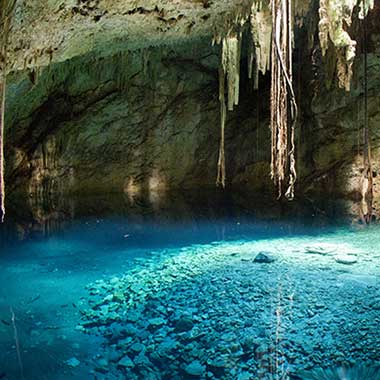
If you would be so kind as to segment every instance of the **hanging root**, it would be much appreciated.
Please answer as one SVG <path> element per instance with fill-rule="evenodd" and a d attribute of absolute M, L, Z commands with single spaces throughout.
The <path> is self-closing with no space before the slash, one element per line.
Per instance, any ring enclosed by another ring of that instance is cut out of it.
<path fill-rule="evenodd" d="M 271 71 L 272 75 L 271 84 L 271 117 L 270 121 L 271 137 L 271 176 L 278 190 L 278 198 L 282 197 L 283 185 L 287 177 L 289 178 L 288 187 L 285 194 L 289 200 L 294 199 L 294 190 L 296 179 L 295 156 L 295 129 L 297 118 L 297 106 L 294 92 L 292 84 L 292 39 L 293 37 L 291 0 L 272 0 L 271 4 L 272 8 L 272 34 Z M 288 124 L 290 119 L 291 122 L 290 129 Z"/>
<path fill-rule="evenodd" d="M 225 168 L 225 130 L 226 114 L 225 91 L 225 72 L 222 66 L 219 70 L 219 96 L 221 119 L 221 132 L 219 152 L 218 167 L 217 174 L 217 178 L 216 182 L 217 186 L 225 187 L 225 179 L 226 175 Z"/>
<path fill-rule="evenodd" d="M 373 188 L 373 179 L 371 157 L 371 153 L 370 134 L 368 118 L 368 75 L 367 36 L 366 24 L 363 20 L 363 36 L 364 58 L 364 111 L 363 134 L 364 145 L 363 146 L 363 161 L 364 166 L 363 175 L 361 181 L 361 195 L 362 199 L 361 206 L 361 218 L 364 224 L 368 224 L 371 222 L 372 214 Z"/>
<path fill-rule="evenodd" d="M 294 199 L 294 189 L 297 176 L 296 172 L 295 149 L 295 129 L 297 117 L 297 107 L 292 82 L 292 64 L 293 14 L 290 0 L 271 0 L 271 9 L 263 2 L 254 0 L 251 5 L 251 11 L 249 18 L 251 29 L 251 38 L 248 55 L 248 76 L 254 79 L 254 88 L 258 88 L 258 76 L 259 72 L 265 73 L 271 65 L 272 80 L 271 87 L 271 176 L 278 190 L 278 198 L 282 196 L 284 182 L 287 178 L 289 182 L 285 194 L 288 199 Z M 242 18 L 227 34 L 224 38 L 219 37 L 214 40 L 222 42 L 222 61 L 219 73 L 219 98 L 221 110 L 221 134 L 216 185 L 225 187 L 226 176 L 225 169 L 225 128 L 227 109 L 231 111 L 239 101 L 240 63 L 241 54 L 242 26 L 246 20 Z M 224 94 L 227 89 L 227 100 Z"/>

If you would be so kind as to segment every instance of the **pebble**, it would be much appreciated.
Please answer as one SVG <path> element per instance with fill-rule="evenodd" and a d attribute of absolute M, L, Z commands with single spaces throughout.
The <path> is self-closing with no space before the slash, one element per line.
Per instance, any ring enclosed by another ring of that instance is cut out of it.
<path fill-rule="evenodd" d="M 353 255 L 341 254 L 335 257 L 336 262 L 342 264 L 349 265 L 357 263 L 358 260 L 356 256 Z"/>
<path fill-rule="evenodd" d="M 129 368 L 133 368 L 134 367 L 134 363 L 133 362 L 130 358 L 130 357 L 126 355 L 118 362 L 118 366 L 123 367 Z"/>
<path fill-rule="evenodd" d="M 66 361 L 66 363 L 67 365 L 72 368 L 78 367 L 80 365 L 80 361 L 77 358 L 73 357 Z"/>
<path fill-rule="evenodd" d="M 191 318 L 187 317 L 181 317 L 176 323 L 175 327 L 175 331 L 178 332 L 185 332 L 190 330 L 193 328 L 194 324 Z"/>
<path fill-rule="evenodd" d="M 206 373 L 206 367 L 203 365 L 197 360 L 196 360 L 192 362 L 185 367 L 185 372 L 189 375 L 197 377 L 200 377 Z"/>
<path fill-rule="evenodd" d="M 265 252 L 261 252 L 257 254 L 254 260 L 255 263 L 271 263 L 275 261 L 275 258 L 270 255 L 272 254 Z"/>

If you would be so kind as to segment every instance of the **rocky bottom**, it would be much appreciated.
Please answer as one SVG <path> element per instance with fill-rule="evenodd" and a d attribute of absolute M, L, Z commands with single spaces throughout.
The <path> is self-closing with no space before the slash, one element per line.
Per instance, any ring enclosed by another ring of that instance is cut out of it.
<path fill-rule="evenodd" d="M 123 275 L 89 285 L 88 306 L 82 310 L 82 322 L 76 327 L 87 334 L 98 334 L 106 338 L 100 354 L 93 359 L 95 379 L 142 379 L 147 380 L 206 379 L 244 380 L 253 379 L 333 379 L 319 368 L 355 368 L 364 365 L 370 367 L 380 360 L 380 337 L 378 331 L 380 319 L 380 292 L 378 284 L 380 260 L 378 252 L 365 252 L 353 241 L 342 239 L 339 243 L 305 237 L 247 242 L 219 243 L 158 252 Z M 339 369 L 334 372 L 338 380 L 343 370 Z M 360 379 L 346 376 L 349 380 Z"/>

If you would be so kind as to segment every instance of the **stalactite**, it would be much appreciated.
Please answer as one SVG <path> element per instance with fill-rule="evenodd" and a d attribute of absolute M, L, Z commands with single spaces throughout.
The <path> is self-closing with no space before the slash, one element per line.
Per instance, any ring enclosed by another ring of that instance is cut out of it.
<path fill-rule="evenodd" d="M 351 26 L 353 10 L 356 5 L 360 5 L 360 12 L 359 17 L 364 18 L 367 14 L 369 10 L 373 8 L 374 4 L 374 0 L 320 0 L 319 13 L 320 17 L 319 28 L 319 38 L 323 55 L 325 56 L 329 45 L 330 40 L 335 49 L 336 63 L 336 68 L 339 87 L 344 88 L 349 92 L 352 75 L 352 67 L 356 52 L 356 41 L 352 40 L 350 36 L 346 30 L 347 26 Z"/>
<path fill-rule="evenodd" d="M 265 74 L 270 68 L 271 37 L 272 30 L 271 13 L 267 4 L 260 1 L 254 1 L 252 5 L 250 20 L 252 42 L 248 45 L 251 47 L 248 57 L 249 63 L 248 75 L 250 79 L 253 74 L 254 84 L 254 88 L 258 90 L 258 84 L 259 72 Z"/>
<path fill-rule="evenodd" d="M 226 176 L 225 163 L 225 128 L 227 113 L 227 109 L 231 112 L 236 104 L 237 106 L 239 102 L 240 80 L 241 41 L 242 37 L 242 31 L 233 31 L 231 34 L 223 38 L 222 43 L 222 55 L 221 66 L 219 70 L 219 96 L 221 120 L 221 131 L 219 152 L 218 165 L 218 171 L 216 183 L 219 186 L 225 187 Z M 227 100 L 225 95 L 226 85 L 227 83 Z"/>
<path fill-rule="evenodd" d="M 224 74 L 227 76 L 227 90 L 228 96 L 227 98 L 228 110 L 232 111 L 234 106 L 234 105 L 238 105 L 239 101 L 240 73 L 241 42 L 241 32 L 234 32 L 227 36 L 223 39 L 222 46 L 222 66 Z"/>
<path fill-rule="evenodd" d="M 297 107 L 292 82 L 292 33 L 293 35 L 292 19 L 291 0 L 271 0 L 272 14 L 272 23 L 273 27 L 272 38 L 271 65 L 271 117 L 270 121 L 271 135 L 271 176 L 278 190 L 278 197 L 282 197 L 284 181 L 289 177 L 289 184 L 285 194 L 289 199 L 293 199 L 294 195 L 294 188 L 296 179 L 295 156 L 295 125 L 297 117 Z M 289 129 L 289 120 L 291 124 Z"/>
<path fill-rule="evenodd" d="M 251 40 L 249 44 L 248 63 L 248 75 L 254 78 L 254 88 L 258 88 L 258 77 L 260 72 L 264 74 L 270 69 L 272 74 L 271 109 L 272 152 L 271 169 L 271 175 L 278 189 L 279 195 L 282 196 L 284 180 L 289 179 L 289 184 L 285 194 L 291 200 L 294 196 L 294 188 L 296 179 L 295 156 L 295 122 L 297 115 L 297 108 L 292 83 L 293 12 L 291 8 L 291 0 L 272 0 L 270 8 L 267 3 L 260 0 L 254 0 L 251 4 L 251 12 L 249 17 L 241 17 L 237 18 L 235 27 L 229 27 L 228 33 L 222 39 L 218 34 L 213 40 L 222 43 L 222 51 L 221 68 L 219 74 L 219 98 L 221 110 L 221 134 L 219 151 L 217 184 L 225 187 L 225 135 L 226 109 L 231 110 L 239 101 L 240 65 L 242 30 L 243 23 L 249 20 L 251 29 Z M 227 87 L 227 100 L 225 96 L 225 87 Z"/>

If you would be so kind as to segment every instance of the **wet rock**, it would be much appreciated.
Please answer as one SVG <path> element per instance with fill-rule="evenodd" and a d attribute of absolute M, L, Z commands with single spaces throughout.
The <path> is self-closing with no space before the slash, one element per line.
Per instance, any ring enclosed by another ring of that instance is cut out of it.
<path fill-rule="evenodd" d="M 159 317 L 155 318 L 148 319 L 149 327 L 154 330 L 164 325 L 165 324 L 165 320 L 163 318 Z"/>
<path fill-rule="evenodd" d="M 244 371 L 246 372 L 242 372 L 238 375 L 237 380 L 251 380 L 253 379 L 253 375 L 251 373 Z"/>
<path fill-rule="evenodd" d="M 344 254 L 340 254 L 335 257 L 335 261 L 338 263 L 348 265 L 355 264 L 357 261 L 357 257 L 353 255 Z"/>
<path fill-rule="evenodd" d="M 185 371 L 188 375 L 196 377 L 200 377 L 204 375 L 206 372 L 206 367 L 201 364 L 200 361 L 196 360 L 195 360 L 185 367 Z"/>
<path fill-rule="evenodd" d="M 255 263 L 271 263 L 275 261 L 275 258 L 269 253 L 265 252 L 261 252 L 257 254 L 254 260 Z"/>
<path fill-rule="evenodd" d="M 255 336 L 247 336 L 242 340 L 241 345 L 245 353 L 246 352 L 254 352 L 258 345 L 257 342 L 257 337 Z"/>
<path fill-rule="evenodd" d="M 174 350 L 176 350 L 179 345 L 179 342 L 174 339 L 170 337 L 166 337 L 159 345 L 158 348 L 158 352 L 165 353 L 169 353 L 173 351 Z"/>
<path fill-rule="evenodd" d="M 225 373 L 226 369 L 228 366 L 228 362 L 226 358 L 225 357 L 221 357 L 213 360 L 208 360 L 207 363 L 208 368 L 212 373 L 218 377 L 222 377 Z"/>
<path fill-rule="evenodd" d="M 107 359 L 103 357 L 102 357 L 98 359 L 97 360 L 95 365 L 95 369 L 97 372 L 106 373 L 108 372 L 108 366 L 109 364 Z"/>
<path fill-rule="evenodd" d="M 142 371 L 141 370 L 139 379 L 150 380 L 159 380 L 162 378 L 159 375 L 151 371 Z M 129 380 L 129 378 L 127 379 Z"/>
<path fill-rule="evenodd" d="M 116 363 L 122 358 L 123 354 L 118 350 L 114 348 L 111 348 L 107 350 L 107 357 L 109 361 Z"/>
<path fill-rule="evenodd" d="M 129 312 L 126 316 L 126 320 L 130 322 L 137 322 L 141 317 L 142 316 L 138 313 L 134 311 Z"/>
<path fill-rule="evenodd" d="M 138 342 L 134 343 L 130 348 L 130 351 L 134 353 L 135 354 L 136 354 L 142 351 L 145 351 L 145 346 L 142 344 Z"/>
<path fill-rule="evenodd" d="M 189 317 L 182 317 L 176 322 L 175 327 L 175 332 L 185 332 L 190 330 L 193 328 L 194 324 L 191 318 Z"/>
<path fill-rule="evenodd" d="M 129 368 L 133 368 L 135 365 L 132 360 L 131 360 L 129 356 L 125 355 L 118 363 L 119 368 L 120 367 Z"/>
<path fill-rule="evenodd" d="M 73 357 L 71 358 L 70 359 L 66 361 L 66 363 L 69 367 L 74 368 L 80 365 L 80 361 L 77 358 Z"/>
<path fill-rule="evenodd" d="M 148 358 L 143 352 L 139 352 L 141 353 L 135 357 L 134 362 L 135 365 L 142 368 L 149 368 L 153 367 L 153 365 Z"/>
<path fill-rule="evenodd" d="M 324 256 L 332 254 L 335 251 L 330 247 L 319 246 L 315 245 L 317 246 L 310 246 L 305 248 L 305 253 L 312 254 L 316 254 Z"/>

